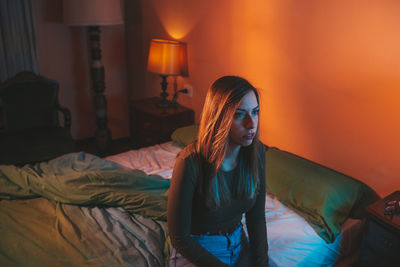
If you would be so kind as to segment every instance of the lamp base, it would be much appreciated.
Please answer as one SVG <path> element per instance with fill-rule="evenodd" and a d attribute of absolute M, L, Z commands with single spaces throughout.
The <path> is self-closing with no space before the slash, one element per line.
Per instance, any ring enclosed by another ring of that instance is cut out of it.
<path fill-rule="evenodd" d="M 162 82 L 160 83 L 161 85 L 162 92 L 160 93 L 161 99 L 161 100 L 157 105 L 162 108 L 167 108 L 171 106 L 172 106 L 172 102 L 168 100 L 167 99 L 168 95 L 169 95 L 166 91 L 168 85 L 167 80 L 167 75 L 165 75 L 161 74 Z"/>
<path fill-rule="evenodd" d="M 166 99 L 161 99 L 161 101 L 157 103 L 157 106 L 163 108 L 168 108 L 172 106 L 173 104 L 173 102 Z"/>
<path fill-rule="evenodd" d="M 91 26 L 88 28 L 91 52 L 91 69 L 92 87 L 95 93 L 94 98 L 94 103 L 96 118 L 96 122 L 97 128 L 95 133 L 96 141 L 98 152 L 101 156 L 105 156 L 111 152 L 111 143 L 112 141 L 111 132 L 107 125 L 107 103 L 106 98 L 104 94 L 105 88 L 105 74 L 103 65 L 101 61 L 100 36 L 100 26 Z"/>

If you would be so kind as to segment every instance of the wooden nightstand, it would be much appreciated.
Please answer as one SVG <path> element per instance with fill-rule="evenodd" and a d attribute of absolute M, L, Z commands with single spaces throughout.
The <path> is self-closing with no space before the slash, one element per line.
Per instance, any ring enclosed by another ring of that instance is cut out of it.
<path fill-rule="evenodd" d="M 399 212 L 392 215 L 385 215 L 384 213 L 387 202 L 394 200 L 400 200 L 400 191 L 396 191 L 383 199 L 379 200 L 366 208 L 367 216 L 368 214 L 367 222 L 367 226 L 363 236 L 363 238 L 358 266 L 377 266 L 381 267 L 400 266 L 400 214 Z"/>
<path fill-rule="evenodd" d="M 175 105 L 167 108 L 162 108 L 157 105 L 161 98 L 147 98 L 149 99 L 136 100 L 130 102 L 130 117 L 131 141 L 133 148 L 149 146 L 157 144 L 171 140 L 171 134 L 177 128 L 190 125 L 194 123 L 194 111 L 176 103 Z"/>

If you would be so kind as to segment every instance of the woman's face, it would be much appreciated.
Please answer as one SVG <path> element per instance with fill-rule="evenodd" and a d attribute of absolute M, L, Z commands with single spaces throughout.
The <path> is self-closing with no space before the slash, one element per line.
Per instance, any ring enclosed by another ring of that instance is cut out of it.
<path fill-rule="evenodd" d="M 231 146 L 248 146 L 252 143 L 254 138 L 257 131 L 259 115 L 259 105 L 255 93 L 252 91 L 243 96 L 235 113 L 230 131 L 229 140 Z"/>

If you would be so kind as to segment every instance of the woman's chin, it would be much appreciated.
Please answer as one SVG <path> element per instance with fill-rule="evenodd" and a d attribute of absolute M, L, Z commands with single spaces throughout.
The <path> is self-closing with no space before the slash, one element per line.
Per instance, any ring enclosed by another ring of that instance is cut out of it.
<path fill-rule="evenodd" d="M 251 139 L 246 139 L 241 142 L 241 146 L 243 147 L 250 146 L 252 144 L 253 140 L 253 138 Z"/>

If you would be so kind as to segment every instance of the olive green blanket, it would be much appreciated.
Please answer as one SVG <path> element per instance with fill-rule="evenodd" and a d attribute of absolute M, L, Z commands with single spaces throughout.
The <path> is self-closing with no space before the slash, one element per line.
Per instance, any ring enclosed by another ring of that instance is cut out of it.
<path fill-rule="evenodd" d="M 166 240 L 166 206 L 169 181 L 155 175 L 149 176 L 138 170 L 120 170 L 116 164 L 85 153 L 73 153 L 48 162 L 20 167 L 9 165 L 0 166 L 0 266 L 80 266 L 84 265 L 97 266 L 165 266 L 163 250 Z"/>

